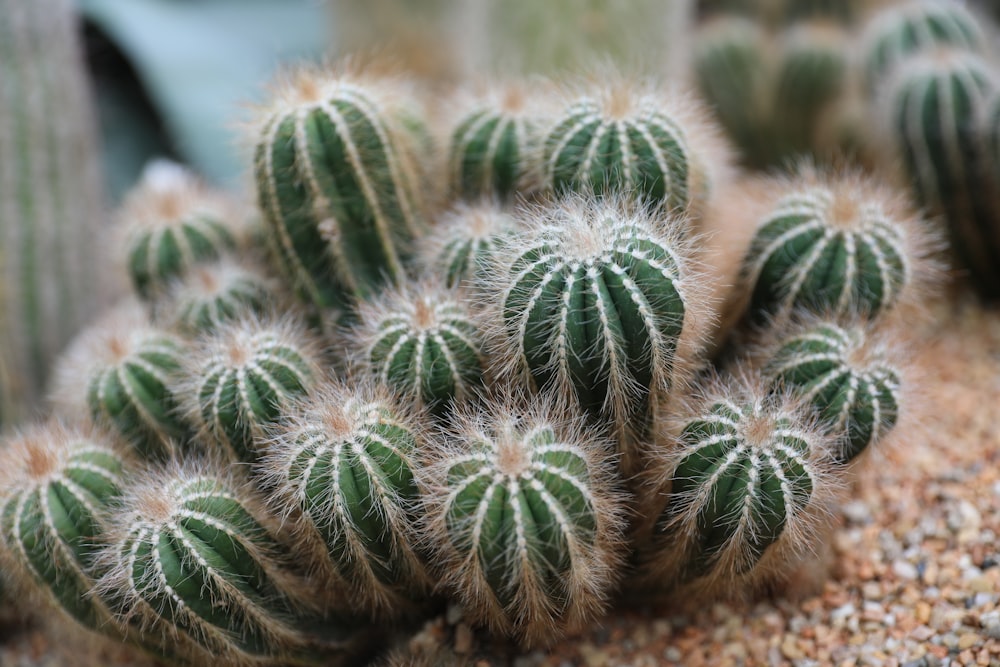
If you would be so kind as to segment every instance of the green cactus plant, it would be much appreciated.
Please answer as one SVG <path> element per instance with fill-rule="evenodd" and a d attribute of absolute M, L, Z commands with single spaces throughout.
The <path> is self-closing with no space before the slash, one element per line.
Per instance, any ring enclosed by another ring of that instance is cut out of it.
<path fill-rule="evenodd" d="M 438 224 L 424 238 L 421 245 L 421 265 L 428 274 L 441 277 L 449 288 L 464 286 L 468 289 L 475 289 L 484 282 L 492 265 L 496 260 L 500 245 L 511 239 L 518 228 L 515 218 L 504 208 L 495 202 L 486 199 L 473 204 L 458 204 L 442 217 Z"/>
<path fill-rule="evenodd" d="M 106 426 L 130 443 L 143 458 L 164 459 L 176 453 L 177 445 L 186 442 L 191 434 L 189 426 L 178 412 L 180 400 L 174 389 L 186 350 L 185 344 L 175 336 L 150 325 L 137 306 L 118 309 L 80 334 L 61 360 L 56 370 L 55 400 L 64 415 L 79 416 L 83 406 L 95 422 Z"/>
<path fill-rule="evenodd" d="M 425 439 L 419 415 L 403 407 L 385 392 L 361 380 L 352 384 L 330 383 L 315 390 L 310 400 L 299 404 L 273 432 L 263 468 L 268 485 L 275 489 L 274 502 L 279 515 L 300 517 L 295 521 L 297 540 L 303 551 L 312 554 L 318 572 L 327 571 L 332 577 L 334 590 L 345 589 L 359 612 L 385 617 L 402 615 L 427 596 L 430 581 L 416 547 L 415 525 L 419 499 L 414 474 Z"/>
<path fill-rule="evenodd" d="M 449 589 L 459 596 L 472 620 L 516 637 L 524 646 L 549 643 L 563 633 L 578 629 L 604 608 L 621 564 L 622 505 L 605 462 L 610 444 L 595 436 L 593 429 L 542 402 L 527 410 L 515 399 L 463 411 L 438 442 L 426 479 L 429 526 L 439 555 L 438 568 Z"/>
<path fill-rule="evenodd" d="M 706 596 L 716 594 L 735 595 L 786 575 L 793 564 L 814 546 L 809 538 L 822 518 L 834 483 L 828 471 L 827 448 L 831 440 L 814 426 L 805 408 L 781 395 L 768 394 L 759 379 L 742 377 L 715 380 L 702 397 L 678 413 L 676 444 L 668 464 L 666 506 L 658 519 L 654 541 L 658 550 L 646 566 L 651 580 L 658 587 L 701 590 Z"/>
<path fill-rule="evenodd" d="M 124 253 L 132 283 L 138 295 L 149 302 L 165 292 L 172 281 L 182 276 L 199 262 L 218 260 L 224 253 L 236 250 L 239 231 L 233 220 L 234 212 L 221 196 L 210 191 L 182 166 L 159 160 L 146 168 L 140 185 L 130 193 L 119 214 Z"/>
<path fill-rule="evenodd" d="M 881 440 L 895 425 L 899 416 L 902 385 L 899 372 L 886 358 L 886 352 L 868 341 L 862 329 L 857 327 L 846 329 L 831 322 L 822 322 L 781 338 L 763 372 L 775 391 L 789 390 L 813 406 L 820 416 L 821 422 L 845 441 L 834 449 L 833 458 L 836 463 L 847 463 Z"/>
<path fill-rule="evenodd" d="M 263 320 L 250 317 L 238 320 L 201 339 L 186 360 L 177 387 L 178 394 L 182 396 L 189 421 L 199 430 L 202 442 L 216 444 L 231 461 L 253 463 L 260 457 L 266 427 L 282 418 L 294 400 L 308 394 L 321 378 L 320 343 L 292 318 Z"/>
<path fill-rule="evenodd" d="M 744 278 L 750 291 L 750 320 L 758 323 L 770 315 L 780 321 L 796 310 L 875 319 L 895 306 L 911 283 L 913 266 L 920 258 L 915 223 L 897 210 L 899 206 L 883 192 L 853 177 L 824 180 L 809 174 L 805 179 L 788 185 L 786 193 L 759 224 L 744 262 Z"/>
<path fill-rule="evenodd" d="M 451 136 L 449 154 L 449 168 L 450 187 L 453 194 L 471 201 L 491 196 L 501 201 L 511 201 L 527 177 L 531 159 L 535 153 L 540 139 L 542 121 L 532 104 L 533 98 L 523 84 L 515 82 L 497 86 L 477 99 L 457 122 Z"/>
<path fill-rule="evenodd" d="M 422 405 L 439 412 L 458 402 L 469 400 L 483 384 L 484 358 L 480 329 L 463 291 L 443 288 L 431 280 L 422 284 L 386 293 L 378 300 L 359 306 L 359 323 L 350 334 L 360 369 L 385 385 Z"/>
<path fill-rule="evenodd" d="M 996 222 L 1000 207 L 990 149 L 993 128 L 987 127 L 988 104 L 1000 88 L 997 72 L 978 56 L 962 51 L 939 51 L 930 55 L 913 58 L 899 67 L 883 101 L 882 111 L 894 141 L 895 155 L 900 157 L 919 202 L 946 220 L 952 249 L 960 264 L 967 269 L 974 285 L 985 298 L 995 299 L 1000 295 L 1000 226 Z"/>
<path fill-rule="evenodd" d="M 221 261 L 194 267 L 180 280 L 171 286 L 168 293 L 154 308 L 155 321 L 190 336 L 216 331 L 226 324 L 246 316 L 262 316 L 275 306 L 277 299 L 277 286 L 271 279 L 253 266 L 224 257 Z"/>
<path fill-rule="evenodd" d="M 495 359 L 503 374 L 520 378 L 544 392 L 553 392 L 565 403 L 577 405 L 593 415 L 611 418 L 617 431 L 639 430 L 651 397 L 666 391 L 680 378 L 687 358 L 689 334 L 702 331 L 704 315 L 696 272 L 677 220 L 653 218 L 640 207 L 617 200 L 598 201 L 591 198 L 569 198 L 530 214 L 532 228 L 517 244 L 511 244 L 494 279 L 498 312 L 491 319 L 495 329 L 487 337 L 496 346 Z"/>
<path fill-rule="evenodd" d="M 413 133 L 414 123 L 419 124 L 419 113 L 400 82 L 346 71 L 331 75 L 302 70 L 276 94 L 272 108 L 263 115 L 255 148 L 254 169 L 259 204 L 265 218 L 271 247 L 288 277 L 307 301 L 318 307 L 336 306 L 349 299 L 366 299 L 387 284 L 399 283 L 404 277 L 404 264 L 425 227 L 426 205 L 415 160 L 422 143 Z"/>

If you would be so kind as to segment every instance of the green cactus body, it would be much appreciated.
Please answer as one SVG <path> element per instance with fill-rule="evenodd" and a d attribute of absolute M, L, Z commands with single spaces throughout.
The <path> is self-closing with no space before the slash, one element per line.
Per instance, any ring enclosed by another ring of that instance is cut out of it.
<path fill-rule="evenodd" d="M 106 528 L 105 507 L 119 496 L 122 479 L 122 458 L 99 437 L 55 426 L 38 427 L 7 442 L 3 451 L 6 480 L 0 512 L 0 538 L 7 553 L 63 610 L 87 628 L 118 636 L 122 633 L 114 621 L 113 612 L 100 598 L 88 594 L 101 572 L 95 562 L 97 539 Z"/>
<path fill-rule="evenodd" d="M 603 195 L 616 193 L 635 194 L 654 204 L 662 204 L 671 210 L 687 210 L 696 195 L 695 191 L 692 158 L 684 131 L 675 119 L 666 113 L 660 100 L 650 96 L 631 99 L 629 91 L 617 91 L 622 99 L 611 100 L 605 106 L 598 99 L 584 98 L 572 104 L 545 137 L 543 147 L 543 182 L 546 188 L 558 193 L 573 192 Z"/>
<path fill-rule="evenodd" d="M 869 88 L 873 89 L 902 62 L 916 54 L 929 53 L 943 47 L 955 48 L 977 53 L 984 51 L 986 40 L 977 20 L 962 3 L 927 0 L 918 0 L 902 5 L 895 5 L 873 17 L 867 29 L 868 35 L 865 57 L 865 77 Z"/>
<path fill-rule="evenodd" d="M 512 216 L 494 204 L 479 203 L 475 205 L 459 206 L 443 219 L 427 236 L 422 250 L 423 266 L 432 274 L 444 279 L 446 287 L 453 288 L 463 285 L 473 290 L 482 285 L 497 258 L 500 244 L 512 238 L 517 226 Z"/>
<path fill-rule="evenodd" d="M 237 495 L 218 479 L 203 474 L 168 479 L 162 488 L 156 489 L 156 497 L 143 499 L 122 521 L 123 539 L 111 547 L 117 569 L 108 579 L 107 588 L 125 593 L 125 614 L 143 616 L 149 632 L 173 631 L 199 644 L 211 655 L 246 661 L 250 658 L 275 656 L 291 631 L 291 612 L 281 591 L 272 579 L 266 559 L 279 549 L 270 534 L 241 502 Z"/>
<path fill-rule="evenodd" d="M 312 303 L 320 307 L 342 304 L 344 296 L 365 299 L 384 286 L 404 279 L 404 264 L 413 241 L 424 229 L 418 179 L 406 139 L 407 129 L 400 124 L 375 90 L 344 81 L 301 83 L 302 92 L 269 117 L 255 149 L 255 173 L 259 203 L 267 221 L 270 243 L 285 270 L 299 290 Z"/>
<path fill-rule="evenodd" d="M 889 218 L 878 204 L 848 201 L 848 195 L 817 187 L 785 197 L 758 229 L 751 246 L 745 267 L 752 285 L 751 319 L 757 321 L 768 315 L 784 317 L 797 308 L 810 312 L 826 312 L 842 315 L 857 315 L 872 319 L 889 310 L 898 300 L 910 276 L 904 234 L 899 225 Z"/>
<path fill-rule="evenodd" d="M 260 439 L 266 426 L 275 422 L 285 415 L 292 401 L 307 394 L 314 387 L 319 375 L 318 355 L 311 337 L 287 323 L 270 324 L 246 320 L 233 323 L 206 340 L 186 368 L 189 410 L 192 420 L 211 441 L 221 445 L 231 460 L 253 463 L 260 455 Z"/>
<path fill-rule="evenodd" d="M 224 325 L 245 316 L 262 315 L 274 300 L 274 290 L 269 280 L 254 270 L 227 261 L 193 268 L 182 281 L 173 286 L 165 308 L 160 309 L 156 320 L 168 322 L 184 333 L 190 335 L 215 331 Z"/>
<path fill-rule="evenodd" d="M 995 73 L 978 56 L 962 53 L 949 53 L 918 59 L 901 67 L 890 91 L 887 109 L 899 151 L 920 203 L 945 217 L 953 250 L 959 261 L 967 268 L 974 283 L 985 296 L 994 298 L 1000 295 L 1000 226 L 996 222 L 1000 204 L 995 193 L 996 183 L 990 164 L 989 148 L 991 128 L 985 127 L 988 102 L 998 89 Z"/>
<path fill-rule="evenodd" d="M 460 120 L 452 135 L 449 160 L 450 166 L 451 191 L 469 200 L 485 197 L 494 197 L 502 201 L 509 201 L 513 198 L 526 174 L 529 157 L 533 155 L 540 135 L 538 121 L 530 117 L 524 110 L 524 93 L 512 87 L 497 103 L 473 110 Z"/>
<path fill-rule="evenodd" d="M 740 405 L 730 401 L 721 401 L 711 406 L 707 414 L 688 423 L 680 436 L 680 458 L 672 475 L 672 486 L 666 512 L 660 519 L 669 534 L 673 529 L 689 531 L 684 578 L 693 579 L 710 574 L 717 569 L 736 576 L 747 575 L 763 556 L 766 550 L 777 542 L 798 514 L 802 514 L 810 501 L 815 483 L 810 450 L 812 436 L 795 428 L 787 415 L 768 415 L 760 405 Z"/>
<path fill-rule="evenodd" d="M 274 436 L 268 468 L 285 510 L 303 513 L 302 530 L 325 545 L 325 562 L 332 566 L 335 577 L 352 591 L 351 598 L 360 610 L 375 615 L 397 615 L 427 594 L 428 579 L 414 547 L 413 530 L 418 494 L 412 471 L 422 437 L 413 416 L 405 413 L 384 395 L 373 391 L 332 385 L 318 391 L 302 412 L 288 421 Z"/>
<path fill-rule="evenodd" d="M 684 324 L 687 306 L 682 285 L 684 259 L 670 239 L 655 231 L 645 217 L 630 217 L 614 206 L 560 210 L 551 224 L 540 227 L 524 245 L 517 249 L 502 277 L 503 290 L 500 299 L 504 332 L 513 345 L 510 364 L 528 375 L 542 391 L 552 389 L 576 402 L 589 413 L 610 415 L 621 429 L 646 409 L 650 392 L 667 388 L 672 381 L 678 341 Z"/>
<path fill-rule="evenodd" d="M 108 358 L 92 367 L 88 376 L 86 398 L 91 414 L 96 421 L 108 424 L 136 448 L 144 458 L 162 458 L 172 453 L 174 442 L 184 442 L 190 435 L 187 425 L 178 415 L 179 400 L 173 388 L 182 364 L 184 348 L 180 342 L 168 334 L 152 329 L 138 329 L 120 334 L 113 332 L 107 335 Z"/>
<path fill-rule="evenodd" d="M 837 462 L 845 463 L 853 459 L 891 430 L 898 419 L 901 384 L 897 372 L 879 359 L 858 358 L 863 341 L 860 331 L 849 331 L 832 324 L 821 324 L 784 340 L 764 371 L 775 386 L 788 388 L 815 407 L 822 421 L 836 433 L 847 437 L 843 447 L 834 457 Z"/>
<path fill-rule="evenodd" d="M 595 455 L 604 445 L 578 433 L 568 433 L 546 414 L 527 415 L 509 406 L 489 406 L 490 412 L 469 414 L 464 422 L 460 418 L 454 439 L 435 467 L 441 487 L 434 512 L 446 554 L 447 579 L 457 588 L 471 613 L 528 643 L 547 641 L 599 609 L 616 559 L 608 544 L 615 542 L 614 525 L 608 526 L 609 499 L 603 474 L 595 464 Z"/>
<path fill-rule="evenodd" d="M 390 295 L 370 309 L 362 309 L 363 332 L 358 335 L 359 343 L 363 345 L 364 363 L 380 382 L 422 404 L 442 409 L 453 401 L 468 400 L 482 383 L 483 371 L 480 336 L 477 324 L 471 316 L 461 293 L 427 287 L 416 291 Z"/>

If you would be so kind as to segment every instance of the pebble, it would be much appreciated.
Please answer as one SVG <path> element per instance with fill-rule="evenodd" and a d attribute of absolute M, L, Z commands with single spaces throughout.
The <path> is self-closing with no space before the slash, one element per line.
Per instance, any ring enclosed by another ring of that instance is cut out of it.
<path fill-rule="evenodd" d="M 906 561 L 898 560 L 893 562 L 893 572 L 900 578 L 908 580 L 915 580 L 918 576 L 918 572 L 916 566 Z"/>

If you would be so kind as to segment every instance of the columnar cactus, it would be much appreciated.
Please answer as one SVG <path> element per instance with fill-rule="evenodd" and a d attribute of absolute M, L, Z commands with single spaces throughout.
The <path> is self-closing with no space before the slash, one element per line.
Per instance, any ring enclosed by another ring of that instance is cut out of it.
<path fill-rule="evenodd" d="M 255 150 L 254 168 L 259 203 L 266 220 L 270 244 L 290 279 L 305 298 L 319 307 L 341 304 L 345 296 L 361 299 L 369 297 L 383 285 L 399 282 L 404 276 L 404 264 L 414 240 L 424 229 L 425 206 L 414 155 L 419 143 L 409 128 L 417 114 L 398 83 L 346 73 L 336 76 L 301 71 L 279 91 L 270 111 L 263 118 Z"/>
<path fill-rule="evenodd" d="M 4 478 L 0 495 L 0 541 L 8 570 L 19 573 L 24 588 L 39 591 L 77 621 L 88 628 L 121 637 L 122 631 L 115 620 L 114 613 L 102 599 L 88 594 L 100 574 L 95 559 L 100 539 L 109 526 L 106 514 L 108 505 L 121 495 L 123 460 L 107 435 L 100 432 L 74 429 L 55 423 L 36 426 L 8 438 L 0 451 L 0 469 Z"/>
<path fill-rule="evenodd" d="M 444 410 L 450 403 L 468 400 L 482 384 L 484 362 L 479 324 L 473 316 L 464 291 L 443 288 L 431 280 L 413 288 L 407 288 L 385 294 L 379 300 L 360 306 L 360 323 L 352 333 L 354 351 L 361 368 L 380 382 L 423 405 Z"/>
<path fill-rule="evenodd" d="M 524 644 L 545 644 L 594 617 L 604 606 L 621 564 L 621 503 L 603 460 L 609 447 L 580 423 L 540 402 L 528 411 L 515 402 L 490 404 L 463 412 L 439 440 L 427 478 L 428 519 L 440 558 L 438 567 L 448 587 L 460 597 L 472 619 L 514 636 Z"/>
<path fill-rule="evenodd" d="M 461 285 L 474 289 L 483 282 L 497 256 L 499 245 L 512 238 L 518 226 L 511 214 L 497 204 L 487 201 L 481 201 L 475 204 L 460 204 L 444 215 L 438 225 L 424 238 L 421 249 L 422 266 L 427 273 L 443 278 L 447 287 L 457 287 Z"/>
<path fill-rule="evenodd" d="M 911 281 L 917 234 L 913 221 L 897 213 L 895 204 L 878 191 L 854 179 L 836 181 L 793 184 L 767 217 L 760 222 L 744 263 L 744 274 L 750 291 L 750 319 L 759 322 L 765 317 L 785 318 L 794 310 L 857 316 L 874 319 L 895 306 Z"/>
<path fill-rule="evenodd" d="M 189 439 L 190 429 L 179 413 L 179 399 L 174 389 L 185 353 L 184 343 L 173 335 L 153 327 L 134 309 L 121 309 L 84 331 L 73 344 L 57 368 L 55 396 L 58 404 L 64 407 L 65 413 L 78 415 L 83 404 L 95 422 L 106 425 L 134 446 L 139 454 L 146 458 L 163 458 L 174 454 L 176 446 Z"/>
<path fill-rule="evenodd" d="M 678 349 L 682 335 L 700 330 L 698 287 L 689 253 L 679 238 L 678 221 L 657 218 L 620 200 L 601 201 L 585 198 L 570 198 L 534 213 L 533 226 L 522 242 L 510 246 L 495 281 L 499 311 L 492 320 L 499 330 L 489 337 L 497 343 L 497 362 L 508 374 L 522 377 L 542 391 L 556 393 L 560 398 L 593 414 L 612 418 L 618 431 L 640 424 L 650 396 L 670 389 L 681 366 Z"/>
<path fill-rule="evenodd" d="M 345 645 L 350 628 L 329 623 L 322 641 L 300 630 L 307 623 L 296 618 L 297 582 L 280 564 L 281 548 L 273 532 L 262 522 L 259 503 L 242 484 L 204 465 L 188 462 L 135 479 L 127 488 L 100 560 L 107 570 L 96 588 L 102 594 L 119 600 L 119 615 L 141 628 L 146 636 L 170 635 L 187 645 L 192 653 L 187 657 L 194 665 L 222 659 L 229 664 L 323 664 L 325 650 L 335 656 Z"/>
<path fill-rule="evenodd" d="M 697 211 L 709 188 L 709 156 L 705 155 L 704 137 L 697 137 L 698 126 L 693 122 L 694 114 L 685 114 L 674 97 L 665 97 L 643 88 L 620 82 L 604 86 L 601 90 L 585 93 L 568 106 L 544 137 L 537 177 L 543 189 L 558 193 L 633 194 L 654 205 L 661 205 L 670 210 Z"/>
<path fill-rule="evenodd" d="M 997 75 L 980 57 L 964 52 L 937 52 L 932 55 L 916 58 L 899 67 L 885 97 L 884 113 L 896 146 L 921 204 L 944 216 L 948 224 L 952 249 L 961 263 L 969 270 L 972 280 L 983 295 L 994 298 L 1000 295 L 1000 235 L 996 221 L 1000 210 L 989 149 L 992 129 L 987 126 L 988 103 L 1000 88 Z"/>
<path fill-rule="evenodd" d="M 152 300 L 166 291 L 172 281 L 182 276 L 197 263 L 219 259 L 222 254 L 236 249 L 239 233 L 233 217 L 234 211 L 217 195 L 207 190 L 194 175 L 179 165 L 162 161 L 152 163 L 145 171 L 141 185 L 130 194 L 119 215 L 128 270 L 137 293 L 146 300 Z"/>
<path fill-rule="evenodd" d="M 865 38 L 865 78 L 869 87 L 873 88 L 886 79 L 898 65 L 916 55 L 930 53 L 942 47 L 959 49 L 977 53 L 983 52 L 986 45 L 986 38 L 978 20 L 962 2 L 942 2 L 938 0 L 912 0 L 905 3 L 891 5 L 873 16 L 867 24 Z"/>
<path fill-rule="evenodd" d="M 542 121 L 530 102 L 532 98 L 522 84 L 510 83 L 490 91 L 479 99 L 458 121 L 451 135 L 448 166 L 451 192 L 470 201 L 487 196 L 503 201 L 510 201 L 523 184 L 540 137 Z"/>
<path fill-rule="evenodd" d="M 195 267 L 170 288 L 169 292 L 155 308 L 156 321 L 172 327 L 187 335 L 193 335 L 217 330 L 225 324 L 246 316 L 256 315 L 261 316 L 276 303 L 276 287 L 270 279 L 254 267 L 225 258 L 220 261 Z"/>
<path fill-rule="evenodd" d="M 416 551 L 414 525 L 417 516 L 418 490 L 413 477 L 419 451 L 425 442 L 418 417 L 389 398 L 388 394 L 362 381 L 358 385 L 329 384 L 317 389 L 309 401 L 299 404 L 273 433 L 263 469 L 268 484 L 275 489 L 274 501 L 281 516 L 296 516 L 297 543 L 320 552 L 312 559 L 333 576 L 336 588 L 346 588 L 359 611 L 382 616 L 398 615 L 426 595 L 429 581 L 423 564 Z"/>
<path fill-rule="evenodd" d="M 667 504 L 658 521 L 656 539 L 661 550 L 648 565 L 655 584 L 668 588 L 690 586 L 712 592 L 734 594 L 788 572 L 796 559 L 811 548 L 810 537 L 831 489 L 824 463 L 829 439 L 811 425 L 808 412 L 780 396 L 768 394 L 755 380 L 739 379 L 721 382 L 681 414 L 675 452 L 671 455 L 667 475 Z"/>
<path fill-rule="evenodd" d="M 178 391 L 184 398 L 190 422 L 198 427 L 204 441 L 219 444 L 231 461 L 254 462 L 260 456 L 265 427 L 279 420 L 285 413 L 294 399 L 307 395 L 319 380 L 321 363 L 318 342 L 293 320 L 263 320 L 244 318 L 223 327 L 213 334 L 202 338 L 185 362 L 182 380 L 178 382 Z"/>
<path fill-rule="evenodd" d="M 787 390 L 814 406 L 822 422 L 845 441 L 832 452 L 837 463 L 845 463 L 855 458 L 886 435 L 893 427 L 898 419 L 901 395 L 901 383 L 898 371 L 885 358 L 885 352 L 866 344 L 864 332 L 859 328 L 846 329 L 830 322 L 823 322 L 782 338 L 763 372 L 777 392 Z"/>

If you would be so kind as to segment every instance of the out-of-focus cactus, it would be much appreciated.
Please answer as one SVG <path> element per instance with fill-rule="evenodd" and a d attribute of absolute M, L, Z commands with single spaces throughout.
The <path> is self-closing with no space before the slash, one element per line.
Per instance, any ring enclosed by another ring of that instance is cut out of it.
<path fill-rule="evenodd" d="M 497 203 L 484 201 L 473 204 L 459 204 L 446 214 L 424 239 L 421 248 L 421 265 L 426 272 L 444 280 L 448 288 L 463 285 L 468 289 L 474 290 L 480 287 L 496 258 L 500 244 L 510 240 L 518 227 L 514 217 Z"/>
<path fill-rule="evenodd" d="M 0 368 L 0 396 L 6 404 L 1 418 L 8 424 L 36 407 L 53 358 L 78 329 L 107 305 L 108 283 L 103 274 L 108 262 L 104 256 L 102 190 L 93 116 L 71 0 L 0 0 Z"/>
<path fill-rule="evenodd" d="M 238 262 L 228 257 L 216 262 L 200 265 L 191 269 L 183 278 L 172 284 L 167 294 L 158 301 L 154 310 L 156 322 L 176 329 L 182 333 L 190 335 L 215 331 L 226 324 L 247 316 L 263 316 L 270 310 L 277 307 L 277 287 L 271 279 L 254 266 Z"/>

